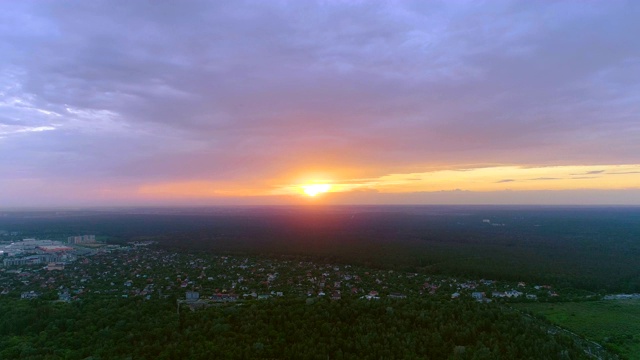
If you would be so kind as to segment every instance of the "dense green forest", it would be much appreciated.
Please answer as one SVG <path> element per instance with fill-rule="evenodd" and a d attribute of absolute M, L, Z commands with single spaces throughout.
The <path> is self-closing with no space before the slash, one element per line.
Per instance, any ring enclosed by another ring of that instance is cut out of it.
<path fill-rule="evenodd" d="M 63 272 L 51 273 L 34 267 L 23 272 L 3 268 L 4 289 L 0 298 L 0 359 L 208 359 L 212 358 L 351 359 L 586 359 L 593 344 L 558 329 L 541 318 L 512 310 L 510 301 L 498 297 L 491 304 L 472 301 L 470 291 L 484 291 L 493 298 L 490 288 L 467 291 L 460 299 L 452 300 L 452 293 L 462 284 L 455 279 L 488 279 L 502 291 L 520 289 L 538 298 L 521 297 L 524 302 L 581 300 L 588 301 L 610 292 L 640 292 L 640 208 L 367 207 L 311 208 L 158 209 L 18 212 L 0 212 L 1 241 L 6 243 L 28 237 L 57 240 L 79 234 L 95 234 L 99 240 L 124 245 L 131 241 L 152 240 L 159 242 L 152 247 L 101 255 L 70 264 Z M 178 314 L 176 300 L 193 287 L 210 295 L 242 277 L 253 284 L 244 292 L 284 291 L 288 296 L 221 304 L 193 312 L 184 306 Z M 343 290 L 342 300 L 332 301 L 318 293 L 327 288 Z M 350 276 L 362 277 L 351 285 L 335 286 L 336 276 L 344 279 L 347 266 Z M 34 301 L 17 299 L 24 290 L 43 291 Z M 69 302 L 57 302 L 58 292 L 67 286 L 74 298 Z M 378 300 L 359 299 L 376 288 L 385 294 Z M 388 295 L 392 292 L 406 292 L 408 298 L 392 300 Z M 276 271 L 279 275 L 276 281 L 263 281 Z M 272 287 L 280 280 L 282 288 Z M 440 287 L 429 295 L 432 286 Z"/>
<path fill-rule="evenodd" d="M 116 244 L 138 239 L 153 239 L 170 249 L 213 251 L 217 253 L 275 255 L 290 254 L 366 266 L 445 275 L 552 283 L 559 287 L 585 289 L 597 292 L 640 292 L 640 269 L 636 264 L 640 256 L 640 207 L 565 207 L 395 206 L 343 206 L 327 208 L 264 207 L 260 208 L 147 209 L 31 212 L 6 212 L 0 215 L 0 229 L 19 231 L 21 235 L 57 239 L 79 233 L 94 233 L 100 238 Z"/>
<path fill-rule="evenodd" d="M 264 358 L 299 359 L 390 359 L 588 359 L 584 350 L 577 346 L 572 338 L 561 334 L 549 334 L 545 325 L 500 306 L 467 301 L 445 302 L 428 300 L 376 301 L 353 300 L 333 302 L 329 300 L 282 299 L 223 305 L 194 312 L 184 309 L 177 313 L 175 301 L 151 301 L 96 297 L 73 303 L 54 303 L 42 300 L 28 301 L 2 300 L 0 304 L 0 359 L 210 359 L 214 358 L 237 359 Z"/>

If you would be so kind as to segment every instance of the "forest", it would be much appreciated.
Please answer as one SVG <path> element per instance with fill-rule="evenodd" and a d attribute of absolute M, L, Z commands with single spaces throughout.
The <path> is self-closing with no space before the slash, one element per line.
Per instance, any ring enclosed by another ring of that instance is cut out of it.
<path fill-rule="evenodd" d="M 481 305 L 474 302 L 444 302 L 424 300 L 390 301 L 331 301 L 325 299 L 313 302 L 302 299 L 281 299 L 220 306 L 194 312 L 185 309 L 177 314 L 175 302 L 169 301 L 143 301 L 139 299 L 118 299 L 97 297 L 70 304 L 46 302 L 41 300 L 17 302 L 0 301 L 0 359 L 248 359 L 252 358 L 307 359 L 589 359 L 571 337 L 560 333 L 549 333 L 547 326 L 496 305 Z"/>
<path fill-rule="evenodd" d="M 640 252 L 640 207 L 545 207 L 483 206 L 341 206 L 337 207 L 241 207 L 180 209 L 160 208 L 93 210 L 63 210 L 43 212 L 4 212 L 0 218 L 0 229 L 19 231 L 22 236 L 57 239 L 78 233 L 93 233 L 111 243 L 124 243 L 134 240 L 155 240 L 167 248 L 235 254 L 243 253 L 278 256 L 284 254 L 308 256 L 314 259 L 425 273 L 550 283 L 566 288 L 573 288 L 599 292 L 640 292 L 640 269 L 636 265 Z"/>
<path fill-rule="evenodd" d="M 582 207 L 552 208 L 528 207 L 389 206 L 359 207 L 296 208 L 286 207 L 173 209 L 167 208 L 12 211 L 0 211 L 0 241 L 6 243 L 28 237 L 57 240 L 76 234 L 92 233 L 102 242 L 127 246 L 132 242 L 152 240 L 157 253 L 193 268 L 192 272 L 165 267 L 167 281 L 176 274 L 193 279 L 210 266 L 194 259 L 213 256 L 221 262 L 224 254 L 240 260 L 250 256 L 265 262 L 336 264 L 382 273 L 443 279 L 457 277 L 551 285 L 562 297 L 541 297 L 541 301 L 594 300 L 603 294 L 640 292 L 640 207 Z M 114 287 L 114 280 L 97 279 L 109 270 L 120 285 L 132 276 L 142 289 L 148 281 L 133 277 L 154 260 L 143 261 L 133 250 L 128 257 L 101 269 L 108 256 L 80 263 L 53 277 L 44 270 L 29 269 L 42 279 L 50 294 L 31 300 L 21 300 L 18 290 L 0 296 L 0 359 L 254 359 L 589 359 L 591 351 L 600 351 L 601 358 L 619 358 L 581 337 L 560 329 L 544 318 L 533 305 L 516 307 L 505 301 L 478 302 L 468 297 L 453 300 L 449 294 L 412 296 L 402 299 L 363 300 L 359 295 L 333 301 L 329 297 L 296 295 L 260 300 L 245 300 L 194 311 L 177 307 L 177 291 L 166 296 L 154 289 L 152 298 L 127 292 L 84 291 L 82 283 L 76 283 L 78 295 L 71 301 L 56 301 L 57 283 L 91 280 L 105 289 Z M 607 348 L 625 357 L 617 339 L 607 338 Z M 635 332 L 625 343 L 636 347 Z M 18 288 L 26 286 L 12 279 Z"/>

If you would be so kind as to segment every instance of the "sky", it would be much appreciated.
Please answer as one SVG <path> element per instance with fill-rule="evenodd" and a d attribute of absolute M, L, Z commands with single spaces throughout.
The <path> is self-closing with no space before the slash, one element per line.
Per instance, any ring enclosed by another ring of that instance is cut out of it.
<path fill-rule="evenodd" d="M 0 207 L 49 206 L 339 204 L 615 204 L 640 205 L 640 4 L 636 1 L 157 1 L 148 0 L 18 1 L 1 0 L 0 17 Z"/>

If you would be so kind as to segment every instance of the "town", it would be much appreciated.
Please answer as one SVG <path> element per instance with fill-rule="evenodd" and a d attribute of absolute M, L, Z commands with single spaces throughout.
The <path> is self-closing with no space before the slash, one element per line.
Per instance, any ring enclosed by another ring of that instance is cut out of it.
<path fill-rule="evenodd" d="M 429 296 L 454 300 L 468 298 L 480 302 L 503 301 L 539 301 L 560 300 L 563 294 L 549 285 L 479 279 L 475 280 L 366 268 L 353 265 L 324 263 L 288 256 L 278 258 L 220 255 L 169 251 L 152 242 L 132 242 L 125 246 L 98 244 L 94 240 L 84 243 L 73 236 L 67 244 L 49 240 L 26 239 L 3 246 L 3 266 L 0 270 L 0 294 L 30 299 L 41 297 L 59 301 L 74 301 L 90 296 L 141 297 L 146 300 L 154 298 L 173 298 L 187 304 L 193 309 L 217 303 L 267 299 L 277 297 L 306 297 L 310 302 L 323 297 L 337 302 L 345 297 L 372 300 L 383 298 L 398 299 Z"/>
<path fill-rule="evenodd" d="M 240 252 L 222 253 L 164 245 L 156 240 L 110 242 L 87 235 L 77 235 L 64 240 L 12 239 L 1 242 L 0 299 L 5 307 L 1 328 L 17 333 L 27 329 L 31 333 L 73 342 L 81 333 L 89 339 L 104 339 L 98 333 L 117 332 L 110 340 L 133 334 L 122 326 L 135 327 L 139 346 L 132 350 L 115 343 L 99 347 L 99 352 L 107 358 L 134 351 L 137 357 L 146 357 L 149 352 L 162 353 L 165 341 L 174 341 L 176 349 L 189 349 L 197 343 L 189 334 L 211 331 L 224 337 L 214 341 L 229 354 L 243 343 L 241 357 L 254 357 L 262 353 L 298 355 L 305 350 L 301 347 L 279 349 L 273 341 L 279 337 L 260 335 L 267 325 L 277 330 L 269 332 L 296 337 L 300 330 L 299 324 L 318 320 L 324 327 L 321 334 L 331 334 L 331 329 L 324 319 L 328 316 L 337 319 L 330 326 L 354 334 L 350 322 L 355 320 L 357 338 L 370 336 L 372 327 L 380 327 L 379 334 L 385 334 L 398 326 L 409 326 L 404 332 L 411 335 L 420 332 L 420 340 L 431 337 L 432 346 L 419 346 L 406 351 L 443 354 L 477 351 L 465 339 L 482 333 L 503 334 L 501 326 L 532 334 L 542 342 L 555 344 L 552 352 L 569 350 L 574 354 L 596 354 L 603 359 L 613 359 L 600 344 L 582 339 L 578 335 L 537 319 L 528 309 L 536 307 L 608 302 L 618 304 L 616 299 L 636 298 L 635 294 L 603 294 L 543 283 L 467 277 L 395 270 L 337 261 L 316 256 L 284 254 L 259 255 Z M 10 358 L 24 357 L 28 353 L 46 353 L 65 345 L 27 350 L 11 345 L 11 338 L 6 337 L 4 354 Z M 86 346 L 73 350 L 73 358 L 84 358 L 96 352 L 93 340 L 85 340 Z M 450 343 L 443 343 L 437 334 L 441 331 L 459 335 Z M 101 326 L 86 328 L 97 309 Z M 154 315 L 142 321 L 128 321 L 139 312 Z M 318 334 L 313 332 L 302 336 L 314 343 Z M 622 341 L 617 337 L 605 343 L 610 347 Z M 406 346 L 399 341 L 394 347 L 400 352 Z M 465 319 L 451 324 L 450 319 L 461 316 Z M 73 334 L 65 335 L 64 329 L 74 329 Z M 517 342 L 505 341 L 506 346 L 515 346 Z M 361 354 L 364 348 L 347 351 Z M 495 326 L 486 321 L 490 318 L 496 319 Z M 416 321 L 423 322 L 418 328 L 411 325 Z M 148 335 L 153 328 L 157 335 Z M 272 324 L 272 314 L 278 314 Z M 216 325 L 205 319 L 215 319 Z"/>

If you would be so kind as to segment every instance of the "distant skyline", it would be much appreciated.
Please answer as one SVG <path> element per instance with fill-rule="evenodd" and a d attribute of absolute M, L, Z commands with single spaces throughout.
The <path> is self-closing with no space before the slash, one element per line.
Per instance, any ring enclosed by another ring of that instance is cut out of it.
<path fill-rule="evenodd" d="M 150 1 L 89 0 L 85 1 L 5 1 L 0 16 L 0 207 L 75 206 L 334 204 L 607 204 L 640 205 L 640 7 L 638 1 Z"/>

